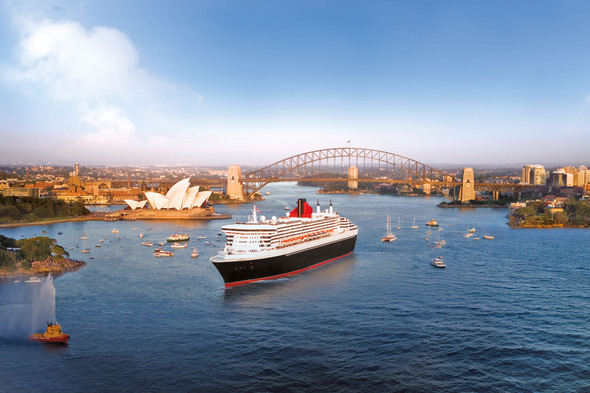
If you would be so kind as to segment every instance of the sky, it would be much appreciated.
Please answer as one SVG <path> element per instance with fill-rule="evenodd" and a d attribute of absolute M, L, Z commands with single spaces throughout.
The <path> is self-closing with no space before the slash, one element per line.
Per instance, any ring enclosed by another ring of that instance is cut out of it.
<path fill-rule="evenodd" d="M 590 1 L 499 0 L 357 0 L 311 1 L 251 0 L 80 0 L 62 1 L 0 0 L 0 163 L 78 163 L 92 165 L 176 164 L 219 166 L 234 164 L 261 166 L 308 151 L 347 146 L 384 150 L 425 163 L 469 165 L 523 163 L 590 165 Z"/>

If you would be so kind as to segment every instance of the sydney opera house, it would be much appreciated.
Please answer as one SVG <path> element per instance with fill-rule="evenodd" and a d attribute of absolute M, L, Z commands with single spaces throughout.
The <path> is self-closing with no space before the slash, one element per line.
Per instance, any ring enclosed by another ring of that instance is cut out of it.
<path fill-rule="evenodd" d="M 165 209 L 173 209 L 179 211 L 186 209 L 201 208 L 208 200 L 213 191 L 203 191 L 199 192 L 199 186 L 190 187 L 190 179 L 188 178 L 180 181 L 171 187 L 165 196 L 159 193 L 153 192 L 146 192 L 145 194 L 147 201 L 124 200 L 133 210 L 144 207 L 148 201 L 152 209 L 160 210 Z"/>
<path fill-rule="evenodd" d="M 186 178 L 173 185 L 165 195 L 155 192 L 145 192 L 146 200 L 141 201 L 129 200 L 125 200 L 131 210 L 123 210 L 118 212 L 113 218 L 124 219 L 204 219 L 229 218 L 229 215 L 216 213 L 213 208 L 207 203 L 213 191 L 199 191 L 199 186 L 190 187 L 190 179 Z M 145 207 L 149 202 L 149 208 Z"/>

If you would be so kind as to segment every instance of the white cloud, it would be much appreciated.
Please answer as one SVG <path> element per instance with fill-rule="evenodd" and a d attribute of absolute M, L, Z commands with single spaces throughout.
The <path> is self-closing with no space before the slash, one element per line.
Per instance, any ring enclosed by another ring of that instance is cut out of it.
<path fill-rule="evenodd" d="M 75 147 L 89 142 L 97 147 L 115 144 L 133 146 L 135 151 L 151 147 L 144 137 L 148 133 L 158 133 L 170 122 L 177 121 L 178 117 L 186 116 L 190 119 L 194 117 L 194 110 L 202 101 L 202 97 L 189 87 L 170 83 L 151 74 L 140 66 L 139 53 L 128 36 L 116 28 L 99 26 L 88 29 L 74 21 L 34 20 L 31 13 L 24 17 L 22 12 L 14 11 L 14 21 L 22 35 L 18 48 L 18 65 L 12 67 L 4 73 L 5 78 L 18 88 L 54 102 L 64 103 L 76 109 L 79 118 L 70 120 L 71 129 L 79 129 L 73 142 Z M 138 125 L 149 126 L 153 129 L 138 129 Z"/>
<path fill-rule="evenodd" d="M 135 126 L 121 110 L 115 107 L 109 107 L 103 105 L 88 111 L 81 120 L 100 131 L 92 133 L 86 133 L 81 136 L 81 141 L 101 145 L 111 145 L 115 142 L 129 142 L 135 130 Z"/>

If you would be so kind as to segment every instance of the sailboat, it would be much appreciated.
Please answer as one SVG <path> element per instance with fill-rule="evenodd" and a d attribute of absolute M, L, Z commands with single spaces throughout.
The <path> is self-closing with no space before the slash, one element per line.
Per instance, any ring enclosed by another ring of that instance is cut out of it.
<path fill-rule="evenodd" d="M 440 240 L 440 231 L 443 229 L 441 228 L 438 229 L 437 237 L 437 241 L 434 242 L 434 247 L 437 248 L 442 248 L 445 244 L 446 246 L 446 241 L 444 240 Z"/>
<path fill-rule="evenodd" d="M 391 226 L 390 217 L 391 216 L 387 215 L 387 232 L 386 236 L 382 237 L 382 242 L 392 242 L 396 240 L 397 240 L 397 238 L 391 231 Z"/>
<path fill-rule="evenodd" d="M 401 219 L 402 218 L 398 217 L 398 224 L 397 229 L 401 229 L 401 222 L 400 224 Z"/>
<path fill-rule="evenodd" d="M 420 228 L 416 225 L 416 221 L 414 216 L 413 224 L 411 228 L 414 229 Z"/>

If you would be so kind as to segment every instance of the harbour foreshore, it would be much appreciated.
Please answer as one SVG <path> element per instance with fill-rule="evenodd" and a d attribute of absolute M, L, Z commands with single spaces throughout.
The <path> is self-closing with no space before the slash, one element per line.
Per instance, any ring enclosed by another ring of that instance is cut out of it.
<path fill-rule="evenodd" d="M 0 269 L 0 280 L 5 279 L 34 276 L 46 276 L 51 274 L 55 277 L 66 273 L 76 271 L 85 266 L 87 262 L 67 258 L 58 260 L 52 258 L 48 258 L 41 261 L 36 261 L 32 263 L 32 268 L 28 269 L 18 268 L 12 271 L 9 271 L 4 268 Z"/>

